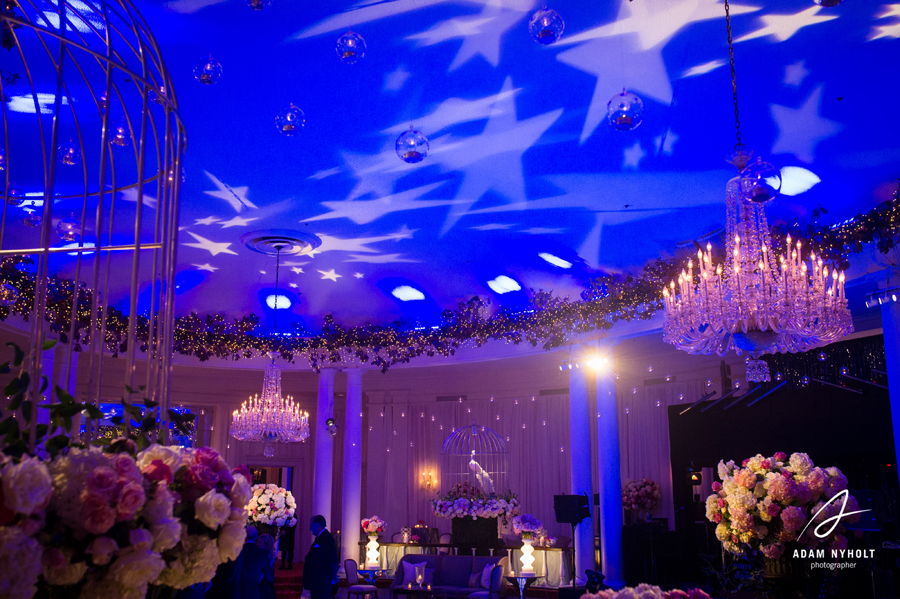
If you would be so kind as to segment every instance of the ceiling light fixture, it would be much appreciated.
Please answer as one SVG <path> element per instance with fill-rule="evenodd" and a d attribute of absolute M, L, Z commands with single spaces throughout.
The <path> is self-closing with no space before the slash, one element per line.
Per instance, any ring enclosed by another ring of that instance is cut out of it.
<path fill-rule="evenodd" d="M 724 264 L 713 265 L 711 244 L 697 252 L 697 273 L 692 260 L 663 293 L 666 316 L 663 332 L 663 340 L 690 354 L 724 354 L 731 350 L 748 352 L 747 380 L 751 382 L 771 381 L 768 365 L 758 358 L 767 353 L 801 352 L 826 345 L 854 331 L 844 292 L 845 274 L 832 271 L 811 251 L 805 263 L 800 240 L 794 245 L 788 235 L 784 256 L 775 256 L 763 205 L 777 193 L 772 173 L 778 170 L 760 160 L 747 167 L 752 152 L 741 143 L 729 8 L 728 0 L 725 4 L 737 141 L 731 161 L 742 173 L 726 185 L 726 243 Z"/>

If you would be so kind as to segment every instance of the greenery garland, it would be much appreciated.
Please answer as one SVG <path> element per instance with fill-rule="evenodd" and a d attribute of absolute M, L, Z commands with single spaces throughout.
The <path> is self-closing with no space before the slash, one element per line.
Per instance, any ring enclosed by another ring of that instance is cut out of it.
<path fill-rule="evenodd" d="M 451 356 L 463 345 L 479 347 L 494 339 L 514 344 L 525 342 L 548 349 L 562 345 L 573 335 L 610 328 L 618 321 L 646 320 L 662 308 L 661 289 L 683 269 L 683 259 L 658 259 L 643 266 L 641 275 L 602 275 L 589 280 L 579 299 L 559 298 L 543 290 L 533 290 L 528 309 L 516 312 L 503 308 L 491 313 L 488 300 L 476 296 L 459 304 L 455 310 L 445 310 L 437 327 L 425 327 L 398 321 L 387 327 L 368 324 L 347 328 L 336 323 L 331 315 L 325 316 L 322 333 L 312 336 L 280 336 L 257 333 L 260 318 L 253 313 L 231 320 L 220 314 L 201 316 L 195 313 L 175 318 L 175 352 L 205 361 L 213 357 L 238 360 L 273 352 L 290 363 L 303 356 L 316 371 L 329 364 L 355 360 L 387 371 L 389 367 L 422 356 Z M 784 247 L 786 235 L 806 240 L 806 245 L 839 270 L 848 268 L 848 255 L 861 253 L 869 242 L 884 254 L 896 247 L 900 230 L 900 199 L 896 192 L 893 199 L 838 225 L 819 225 L 818 216 L 827 212 L 819 207 L 814 213 L 814 221 L 802 229 L 798 223 L 773 227 L 772 234 L 776 251 Z M 93 290 L 69 280 L 52 276 L 48 285 L 47 322 L 63 343 L 73 342 L 75 351 L 81 351 L 89 339 Z M 18 257 L 5 258 L 0 265 L 1 279 L 16 288 L 20 295 L 13 307 L 0 307 L 0 321 L 14 313 L 28 320 L 34 298 L 34 275 L 25 267 L 31 259 Z M 126 350 L 128 317 L 116 308 L 107 307 L 105 345 L 114 355 Z M 137 338 L 145 352 L 152 324 L 146 315 L 138 315 Z M 77 292 L 78 306 L 73 338 L 69 340 L 71 305 Z"/>

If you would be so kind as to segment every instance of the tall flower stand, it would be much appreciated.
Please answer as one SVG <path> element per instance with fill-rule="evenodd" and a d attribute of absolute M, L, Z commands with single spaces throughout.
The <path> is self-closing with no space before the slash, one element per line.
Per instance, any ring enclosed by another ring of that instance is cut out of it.
<path fill-rule="evenodd" d="M 522 538 L 523 546 L 521 550 L 522 551 L 522 555 L 520 559 L 522 566 L 520 571 L 522 576 L 534 576 L 535 574 L 533 566 L 535 559 L 533 555 L 534 550 L 532 545 L 533 541 L 533 533 L 527 532 L 522 532 Z"/>
<path fill-rule="evenodd" d="M 380 558 L 378 538 L 378 533 L 368 533 L 369 540 L 366 546 L 367 550 L 366 555 L 366 568 L 376 568 L 380 566 Z"/>

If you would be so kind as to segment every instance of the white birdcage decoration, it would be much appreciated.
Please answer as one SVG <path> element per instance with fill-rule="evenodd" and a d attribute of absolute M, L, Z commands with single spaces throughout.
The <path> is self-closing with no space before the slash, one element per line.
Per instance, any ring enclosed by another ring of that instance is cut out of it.
<path fill-rule="evenodd" d="M 441 492 L 448 492 L 453 485 L 467 483 L 486 494 L 505 492 L 508 488 L 508 449 L 503 439 L 495 430 L 474 424 L 455 429 L 443 443 L 441 451 Z"/>

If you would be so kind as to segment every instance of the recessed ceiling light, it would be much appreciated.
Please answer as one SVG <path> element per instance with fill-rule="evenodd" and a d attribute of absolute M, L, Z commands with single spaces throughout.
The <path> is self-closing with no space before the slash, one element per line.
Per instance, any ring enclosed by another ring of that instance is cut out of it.
<path fill-rule="evenodd" d="M 494 279 L 495 280 L 488 281 L 488 286 L 494 291 L 499 294 L 503 294 L 509 292 L 521 290 L 521 286 L 516 281 L 509 277 L 501 275 Z"/>
<path fill-rule="evenodd" d="M 265 301 L 267 306 L 271 309 L 287 309 L 291 307 L 291 302 L 289 298 L 283 295 L 277 295 L 273 294 L 266 297 Z"/>
<path fill-rule="evenodd" d="M 542 259 L 555 266 L 566 269 L 570 268 L 573 264 L 554 255 L 547 253 L 543 252 L 538 254 Z"/>
<path fill-rule="evenodd" d="M 419 290 L 407 285 L 397 286 L 392 292 L 392 295 L 402 301 L 425 300 L 425 295 Z"/>

